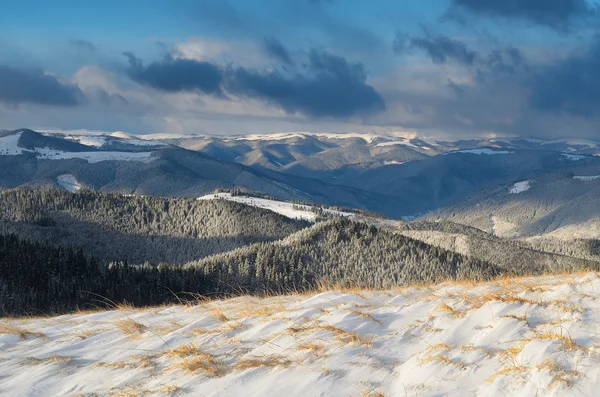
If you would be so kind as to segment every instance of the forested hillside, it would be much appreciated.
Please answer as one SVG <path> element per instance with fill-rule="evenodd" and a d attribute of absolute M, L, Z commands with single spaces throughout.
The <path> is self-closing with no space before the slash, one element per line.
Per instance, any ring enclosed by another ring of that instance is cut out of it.
<path fill-rule="evenodd" d="M 223 200 L 202 201 L 185 198 L 162 198 L 146 196 L 128 196 L 81 191 L 75 194 L 53 189 L 11 189 L 0 191 L 0 233 L 15 233 L 23 238 L 65 246 L 81 247 L 85 253 L 103 261 L 126 260 L 131 264 L 158 263 L 179 264 L 256 242 L 277 240 L 306 227 L 309 223 L 293 220 L 269 211 Z"/>
<path fill-rule="evenodd" d="M 232 288 L 253 291 L 274 291 L 310 288 L 318 284 L 357 286 L 372 288 L 388 288 L 400 285 L 435 282 L 450 279 L 464 279 L 485 280 L 500 274 L 501 270 L 498 266 L 480 260 L 476 260 L 397 234 L 384 231 L 362 223 L 356 223 L 343 218 L 335 218 L 293 235 L 280 242 L 256 244 L 190 263 L 186 267 L 200 269 L 204 274 L 207 281 L 215 291 L 228 291 Z"/>
<path fill-rule="evenodd" d="M 0 316 L 48 314 L 64 313 L 78 309 L 104 308 L 127 302 L 137 306 L 156 305 L 167 302 L 178 302 L 178 298 L 173 292 L 178 291 L 183 299 L 190 296 L 180 292 L 198 293 L 205 292 L 205 284 L 201 275 L 193 270 L 184 270 L 177 266 L 131 266 L 124 262 L 105 264 L 86 257 L 81 250 L 25 241 L 14 235 L 0 235 Z"/>

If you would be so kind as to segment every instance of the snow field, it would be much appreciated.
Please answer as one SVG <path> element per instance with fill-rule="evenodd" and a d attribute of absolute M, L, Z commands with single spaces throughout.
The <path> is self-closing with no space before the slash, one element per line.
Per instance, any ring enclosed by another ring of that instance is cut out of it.
<path fill-rule="evenodd" d="M 566 395 L 595 396 L 600 385 L 600 337 L 598 333 L 600 276 L 595 273 L 495 281 L 484 284 L 458 284 L 446 283 L 431 287 L 384 291 L 327 292 L 315 295 L 292 295 L 262 299 L 248 296 L 193 305 L 81 313 L 49 318 L 0 319 L 0 394 L 14 396 L 84 395 L 155 396 L 177 395 L 216 396 L 559 396 Z"/>
<path fill-rule="evenodd" d="M 527 180 L 525 181 L 516 182 L 509 190 L 509 193 L 514 194 L 516 194 L 529 190 L 531 186 L 531 181 Z"/>
<path fill-rule="evenodd" d="M 294 204 L 289 202 L 266 199 L 247 196 L 233 196 L 229 193 L 217 193 L 203 196 L 198 199 L 202 200 L 223 199 L 269 210 L 275 212 L 292 219 L 299 219 L 314 222 L 316 219 L 317 215 L 311 211 L 312 206 L 298 204 L 295 209 Z M 324 212 L 333 215 L 351 217 L 355 215 L 351 213 L 325 209 Z"/>

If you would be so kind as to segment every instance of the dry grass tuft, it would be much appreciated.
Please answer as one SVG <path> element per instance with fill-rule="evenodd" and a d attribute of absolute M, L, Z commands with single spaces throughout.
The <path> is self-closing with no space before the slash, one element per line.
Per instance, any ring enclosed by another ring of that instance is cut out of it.
<path fill-rule="evenodd" d="M 240 361 L 233 365 L 232 368 L 242 370 L 255 368 L 262 367 L 288 367 L 293 364 L 294 361 L 284 357 L 276 356 L 267 356 L 263 357 L 246 359 Z"/>
<path fill-rule="evenodd" d="M 528 323 L 526 314 L 523 315 L 508 314 L 500 316 L 500 318 L 511 318 L 520 321 L 524 321 L 522 322 Z"/>
<path fill-rule="evenodd" d="M 165 385 L 156 392 L 163 395 L 172 396 L 173 396 L 183 392 L 183 389 L 178 386 L 172 385 Z"/>
<path fill-rule="evenodd" d="M 176 369 L 177 368 L 183 369 L 189 372 L 196 373 L 201 372 L 206 374 L 210 376 L 218 376 L 222 374 L 224 370 L 224 365 L 220 362 L 214 359 L 213 356 L 207 353 L 202 353 L 200 354 L 183 360 L 175 365 Z"/>
<path fill-rule="evenodd" d="M 224 313 L 220 308 L 213 308 L 211 312 L 212 312 L 213 317 L 219 321 L 220 322 L 227 322 L 230 320 Z"/>
<path fill-rule="evenodd" d="M 14 334 L 18 335 L 21 339 L 36 338 L 44 338 L 47 336 L 42 332 L 34 331 L 27 329 L 7 324 L 0 324 L 0 334 Z"/>
<path fill-rule="evenodd" d="M 527 367 L 522 366 L 518 365 L 511 365 L 513 366 L 506 367 L 497 372 L 487 379 L 486 378 L 486 383 L 493 383 L 497 380 L 496 379 L 502 376 L 512 373 L 523 373 L 527 371 Z"/>
<path fill-rule="evenodd" d="M 119 320 L 115 323 L 120 330 L 127 335 L 138 335 L 144 333 L 147 327 L 144 325 L 132 319 L 128 318 L 129 319 Z"/>
<path fill-rule="evenodd" d="M 341 342 L 346 344 L 351 343 L 357 343 L 362 345 L 366 347 L 372 347 L 373 341 L 373 337 L 361 337 L 359 334 L 346 331 L 332 325 L 319 325 L 313 329 L 320 330 L 318 329 L 329 331 L 335 334 L 337 339 Z"/>
<path fill-rule="evenodd" d="M 170 350 L 164 354 L 168 357 L 187 357 L 193 355 L 201 354 L 201 352 L 198 348 L 194 343 L 188 343 L 190 344 L 185 344 L 178 347 Z"/>
<path fill-rule="evenodd" d="M 34 358 L 32 357 L 27 360 L 28 365 L 29 364 L 35 365 L 50 364 L 54 363 L 65 364 L 69 364 L 72 360 L 72 358 L 68 356 L 52 356 L 47 358 L 43 359 Z"/>
<path fill-rule="evenodd" d="M 307 342 L 299 345 L 298 344 L 298 349 L 301 350 L 306 350 L 310 351 L 316 356 L 320 356 L 324 355 L 325 351 L 325 349 L 324 345 L 312 342 Z"/>
<path fill-rule="evenodd" d="M 540 339 L 547 340 L 555 340 L 560 341 L 564 349 L 571 351 L 572 350 L 577 350 L 586 352 L 588 349 L 582 346 L 577 344 L 571 337 L 567 329 L 560 326 L 554 327 L 545 327 L 542 331 L 536 330 L 534 336 L 528 340 Z"/>
<path fill-rule="evenodd" d="M 424 359 L 419 360 L 419 364 L 421 365 L 426 363 L 437 362 L 435 361 L 440 362 L 444 364 L 451 365 L 460 368 L 461 370 L 465 370 L 469 367 L 467 365 L 459 361 L 455 360 L 453 360 L 443 355 L 432 355 Z"/>
<path fill-rule="evenodd" d="M 375 318 L 369 313 L 364 312 L 359 310 L 349 309 L 348 311 L 353 314 L 366 318 L 372 321 L 378 323 L 376 324 L 382 325 L 382 322 L 379 320 Z"/>

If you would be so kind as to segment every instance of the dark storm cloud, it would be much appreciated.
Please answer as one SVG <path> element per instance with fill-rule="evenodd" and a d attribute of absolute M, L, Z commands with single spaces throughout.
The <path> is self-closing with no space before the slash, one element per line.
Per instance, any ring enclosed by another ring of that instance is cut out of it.
<path fill-rule="evenodd" d="M 91 52 L 95 52 L 97 47 L 93 44 L 87 41 L 83 40 L 71 40 L 69 43 L 71 46 L 80 50 L 83 50 Z"/>
<path fill-rule="evenodd" d="M 309 55 L 308 62 L 303 68 L 283 72 L 277 69 L 258 70 L 241 67 L 223 67 L 212 63 L 185 59 L 174 59 L 167 55 L 163 61 L 154 62 L 145 68 L 140 60 L 130 53 L 125 54 L 129 60 L 128 74 L 134 81 L 160 90 L 172 92 L 183 91 L 195 91 L 211 95 L 225 95 L 224 93 L 245 97 L 256 98 L 277 106 L 289 113 L 300 113 L 308 116 L 321 117 L 344 117 L 381 111 L 385 109 L 384 101 L 374 88 L 366 83 L 367 73 L 362 63 L 349 63 L 345 58 L 322 51 L 312 50 Z"/>
<path fill-rule="evenodd" d="M 528 21 L 536 24 L 543 25 L 562 30 L 568 28 L 571 23 L 576 19 L 582 17 L 597 15 L 597 7 L 593 6 L 584 0 L 453 0 L 453 7 L 469 11 L 475 13 L 492 17 L 500 17 L 510 19 L 518 19 Z"/>
<path fill-rule="evenodd" d="M 531 104 L 535 109 L 548 112 L 562 112 L 579 116 L 589 117 L 600 116 L 600 38 L 596 40 L 585 53 L 572 56 L 545 67 L 537 68 L 530 79 L 529 85 L 531 90 Z"/>
<path fill-rule="evenodd" d="M 302 113 L 306 115 L 319 117 L 323 116 L 346 117 L 354 115 L 381 111 L 385 110 L 385 104 L 381 96 L 371 86 L 366 83 L 366 73 L 364 67 L 361 63 L 348 63 L 345 58 L 337 56 L 321 51 L 314 50 L 310 53 L 307 74 L 285 75 L 278 71 L 262 72 L 253 71 L 242 68 L 234 69 L 230 83 L 232 91 L 239 95 L 251 97 L 257 97 L 277 105 L 289 113 Z"/>
<path fill-rule="evenodd" d="M 221 94 L 221 86 L 223 79 L 222 70 L 213 63 L 188 59 L 176 59 L 168 55 L 161 61 L 154 62 L 145 67 L 140 59 L 136 58 L 132 53 L 127 52 L 123 54 L 129 59 L 129 66 L 127 73 L 131 79 L 141 84 L 165 91 L 173 92 L 182 91 L 199 91 L 207 94 L 216 95 Z"/>
<path fill-rule="evenodd" d="M 263 42 L 264 49 L 268 55 L 275 59 L 280 61 L 285 64 L 289 65 L 294 64 L 287 49 L 283 45 L 283 44 L 276 39 L 272 37 L 266 37 Z"/>
<path fill-rule="evenodd" d="M 78 87 L 60 82 L 56 77 L 46 74 L 40 69 L 19 68 L 7 66 L 0 66 L 0 102 L 4 102 L 13 105 L 17 105 L 21 103 L 30 103 L 46 105 L 63 106 L 74 106 L 80 103 L 83 99 L 83 95 Z"/>
<path fill-rule="evenodd" d="M 416 49 L 422 50 L 431 58 L 434 63 L 438 64 L 442 64 L 448 61 L 453 61 L 465 65 L 472 65 L 477 57 L 477 53 L 471 50 L 462 42 L 443 35 L 434 35 L 426 31 L 424 36 L 411 36 L 401 33 L 397 33 L 393 46 L 394 51 L 399 54 Z"/>

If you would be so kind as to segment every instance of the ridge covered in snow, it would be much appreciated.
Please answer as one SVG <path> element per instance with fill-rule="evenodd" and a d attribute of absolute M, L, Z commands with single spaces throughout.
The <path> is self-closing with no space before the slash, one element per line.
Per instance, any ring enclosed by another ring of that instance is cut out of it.
<path fill-rule="evenodd" d="M 247 196 L 233 196 L 229 193 L 216 193 L 200 197 L 199 200 L 205 200 L 222 199 L 236 202 L 252 206 L 269 210 L 275 212 L 292 219 L 299 219 L 314 222 L 318 215 L 312 211 L 312 206 L 308 205 L 296 204 L 288 202 Z M 348 212 L 344 212 L 327 209 L 323 209 L 324 212 L 328 214 L 349 217 L 353 216 L 354 214 Z"/>
<path fill-rule="evenodd" d="M 281 296 L 262 299 L 248 296 L 180 306 L 88 312 L 45 318 L 0 319 L 0 393 L 12 396 L 54 395 L 193 396 L 481 396 L 596 396 L 600 385 L 600 336 L 596 327 L 600 316 L 600 276 L 596 273 L 502 280 L 481 284 L 446 283 L 429 287 L 381 291 L 328 292 L 312 295 Z"/>
<path fill-rule="evenodd" d="M 0 137 L 0 155 L 7 155 L 12 156 L 27 153 L 36 154 L 37 158 L 53 160 L 78 158 L 86 160 L 91 163 L 110 160 L 133 161 L 138 161 L 145 162 L 152 161 L 152 151 L 142 152 L 108 151 L 87 151 L 83 152 L 58 150 L 47 148 L 35 148 L 35 150 L 22 148 L 18 145 L 22 132 L 16 132 L 16 133 Z M 83 144 L 93 147 L 103 146 L 105 140 L 101 137 L 85 137 Z"/>

